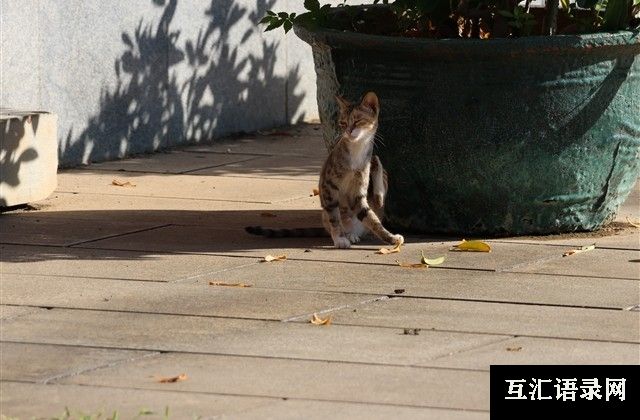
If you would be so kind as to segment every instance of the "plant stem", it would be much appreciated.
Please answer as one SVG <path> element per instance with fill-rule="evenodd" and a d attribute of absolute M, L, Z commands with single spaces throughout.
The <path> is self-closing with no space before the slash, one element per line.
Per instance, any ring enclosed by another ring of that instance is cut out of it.
<path fill-rule="evenodd" d="M 557 18 L 558 14 L 559 0 L 546 0 L 546 6 L 545 4 L 546 12 L 544 30 L 543 35 L 555 35 L 557 32 Z"/>

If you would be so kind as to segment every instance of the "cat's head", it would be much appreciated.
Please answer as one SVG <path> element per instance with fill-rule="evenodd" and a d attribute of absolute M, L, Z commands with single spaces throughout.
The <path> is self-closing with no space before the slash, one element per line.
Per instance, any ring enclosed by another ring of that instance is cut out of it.
<path fill-rule="evenodd" d="M 365 139 L 372 140 L 378 125 L 378 118 L 380 106 L 377 95 L 373 92 L 369 92 L 364 95 L 362 101 L 358 104 L 353 104 L 339 96 L 336 97 L 339 107 L 338 121 L 341 132 L 350 140 L 356 142 Z"/>

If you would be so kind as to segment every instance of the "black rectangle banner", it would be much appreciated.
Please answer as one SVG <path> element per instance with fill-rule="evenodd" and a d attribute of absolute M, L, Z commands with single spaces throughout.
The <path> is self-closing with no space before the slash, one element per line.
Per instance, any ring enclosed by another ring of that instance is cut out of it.
<path fill-rule="evenodd" d="M 509 418 L 543 418 L 539 416 L 552 416 L 548 418 L 560 418 L 564 415 L 569 415 L 573 418 L 581 413 L 584 419 L 599 418 L 621 418 L 624 413 L 640 413 L 640 365 L 491 365 L 490 370 L 490 410 L 492 419 Z"/>

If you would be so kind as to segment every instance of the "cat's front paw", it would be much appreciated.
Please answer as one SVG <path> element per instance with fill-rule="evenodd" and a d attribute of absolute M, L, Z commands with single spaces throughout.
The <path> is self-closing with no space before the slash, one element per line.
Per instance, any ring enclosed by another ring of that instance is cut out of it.
<path fill-rule="evenodd" d="M 392 241 L 391 243 L 398 246 L 404 244 L 404 238 L 402 235 L 398 234 L 391 236 Z"/>
<path fill-rule="evenodd" d="M 352 233 L 354 232 L 346 234 L 346 236 L 347 238 L 351 244 L 355 244 L 359 242 L 360 242 L 361 238 L 360 237 L 357 233 Z"/>
<path fill-rule="evenodd" d="M 336 248 L 344 249 L 349 248 L 350 248 L 351 244 L 351 242 L 345 237 L 338 237 L 334 239 L 334 244 Z"/>

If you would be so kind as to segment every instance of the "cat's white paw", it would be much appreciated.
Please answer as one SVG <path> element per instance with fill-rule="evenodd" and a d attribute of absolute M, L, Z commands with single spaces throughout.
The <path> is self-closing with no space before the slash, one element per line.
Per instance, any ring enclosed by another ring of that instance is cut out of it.
<path fill-rule="evenodd" d="M 359 243 L 361 239 L 360 236 L 356 233 L 353 232 L 351 233 L 346 234 L 347 239 L 353 244 Z"/>
<path fill-rule="evenodd" d="M 384 205 L 384 195 L 377 193 L 373 195 L 373 200 L 372 205 L 374 208 L 379 209 L 383 207 Z"/>
<path fill-rule="evenodd" d="M 392 235 L 392 240 L 394 245 L 400 245 L 404 244 L 404 238 L 402 235 L 398 234 L 394 235 Z"/>
<path fill-rule="evenodd" d="M 347 249 L 345 248 L 350 248 L 351 244 L 351 242 L 345 237 L 338 237 L 334 239 L 334 244 L 336 248 Z"/>

